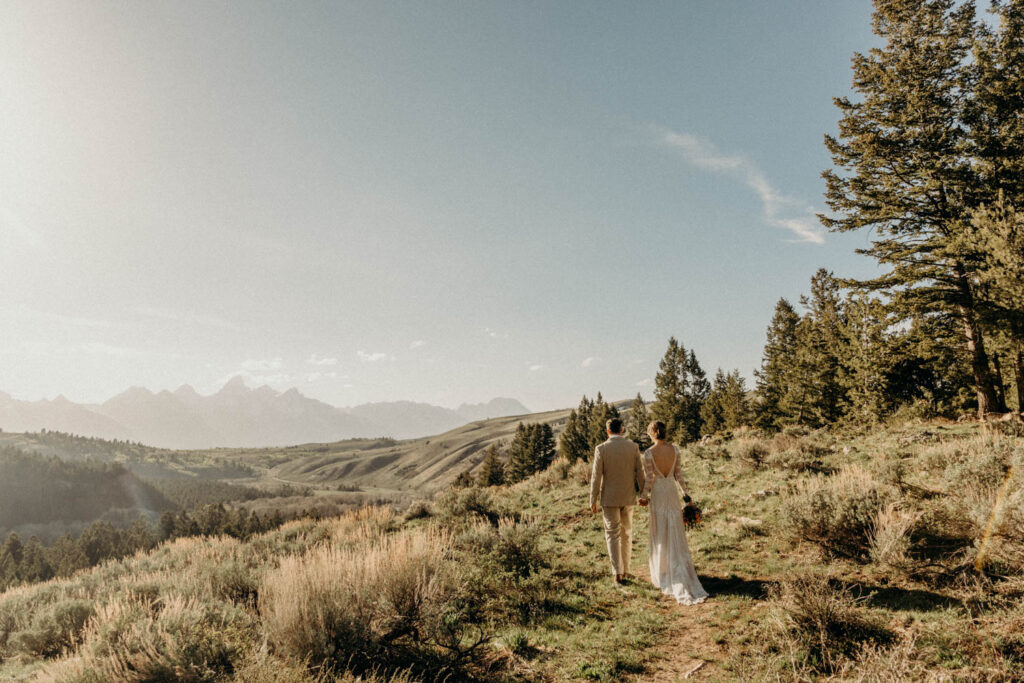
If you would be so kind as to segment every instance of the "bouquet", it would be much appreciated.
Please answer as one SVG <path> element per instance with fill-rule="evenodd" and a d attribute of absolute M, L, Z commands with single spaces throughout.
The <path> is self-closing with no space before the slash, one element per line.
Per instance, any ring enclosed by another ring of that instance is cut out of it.
<path fill-rule="evenodd" d="M 697 505 L 693 503 L 691 497 L 686 494 L 683 498 L 685 505 L 682 510 L 682 514 L 685 527 L 689 529 L 696 528 L 700 526 L 702 519 L 702 511 Z"/>

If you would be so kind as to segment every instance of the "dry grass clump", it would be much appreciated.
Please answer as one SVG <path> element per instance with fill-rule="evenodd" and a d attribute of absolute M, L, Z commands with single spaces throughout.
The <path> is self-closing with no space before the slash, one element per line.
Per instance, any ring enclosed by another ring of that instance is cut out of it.
<path fill-rule="evenodd" d="M 796 672 L 807 671 L 821 673 L 834 673 L 868 646 L 884 646 L 894 641 L 894 635 L 861 604 L 867 598 L 854 596 L 851 589 L 835 584 L 826 575 L 798 575 L 773 586 L 769 592 L 775 608 L 771 625 L 772 645 Z"/>
<path fill-rule="evenodd" d="M 906 570 L 914 563 L 909 554 L 912 545 L 911 532 L 921 517 L 920 511 L 903 508 L 895 503 L 889 503 L 877 511 L 868 539 L 869 543 L 868 551 L 871 561 L 880 566 L 896 570 Z"/>
<path fill-rule="evenodd" d="M 495 504 L 491 493 L 485 489 L 476 487 L 461 489 L 451 489 L 438 496 L 434 506 L 442 520 L 453 523 L 471 524 L 480 519 L 484 519 L 496 527 L 500 519 L 504 516 Z"/>
<path fill-rule="evenodd" d="M 260 592 L 260 611 L 269 643 L 281 654 L 330 669 L 367 671 L 383 661 L 396 668 L 412 666 L 426 670 L 449 666 L 467 653 L 461 648 L 462 626 L 454 601 L 459 573 L 446 556 L 451 546 L 451 537 L 438 531 L 426 530 L 382 537 L 370 546 L 354 550 L 320 547 L 305 555 L 283 558 L 279 568 L 266 574 Z"/>
<path fill-rule="evenodd" d="M 222 678 L 234 672 L 234 663 L 246 645 L 244 634 L 253 624 L 242 610 L 223 604 L 212 604 L 176 596 L 163 601 L 154 611 L 153 606 L 129 600 L 119 600 L 100 607 L 86 628 L 81 646 L 74 655 L 55 662 L 45 669 L 45 676 L 58 681 L 78 682 L 95 681 L 207 681 Z"/>
<path fill-rule="evenodd" d="M 871 537 L 879 511 L 890 501 L 894 494 L 889 488 L 879 483 L 863 468 L 850 465 L 831 476 L 816 476 L 799 482 L 794 492 L 784 504 L 784 522 L 797 537 L 815 544 L 827 555 L 859 560 L 868 559 L 871 545 Z"/>
<path fill-rule="evenodd" d="M 756 438 L 742 438 L 734 441 L 730 444 L 729 451 L 731 457 L 748 465 L 755 468 L 760 467 L 768 457 L 771 451 L 770 446 L 764 440 Z"/>
<path fill-rule="evenodd" d="M 557 457 L 547 469 L 538 474 L 535 478 L 535 482 L 544 488 L 550 488 L 558 486 L 569 478 L 573 465 L 564 457 Z"/>
<path fill-rule="evenodd" d="M 91 602 L 79 599 L 72 599 L 57 602 L 31 615 L 31 622 L 25 629 L 17 631 L 8 631 L 10 650 L 42 657 L 52 657 L 77 644 L 88 620 L 93 616 L 94 609 Z"/>

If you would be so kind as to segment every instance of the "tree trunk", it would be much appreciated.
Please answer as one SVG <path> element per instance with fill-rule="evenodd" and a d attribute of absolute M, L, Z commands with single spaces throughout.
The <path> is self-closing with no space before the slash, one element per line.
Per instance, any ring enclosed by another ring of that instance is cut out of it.
<path fill-rule="evenodd" d="M 966 271 L 959 263 L 954 269 L 961 298 L 959 312 L 964 331 L 967 348 L 971 358 L 972 373 L 977 394 L 979 419 L 984 419 L 988 412 L 1006 412 L 1005 404 L 1000 404 L 994 385 L 994 380 L 984 345 L 984 341 L 976 315 L 974 296 Z"/>
<path fill-rule="evenodd" d="M 996 395 L 998 403 L 1006 407 L 1005 385 L 1001 366 L 999 353 L 997 352 L 992 355 L 992 364 L 994 375 Z"/>
<path fill-rule="evenodd" d="M 1016 356 L 1014 364 L 1014 370 L 1017 399 L 1017 411 L 1024 414 L 1024 351 L 1018 343 Z"/>

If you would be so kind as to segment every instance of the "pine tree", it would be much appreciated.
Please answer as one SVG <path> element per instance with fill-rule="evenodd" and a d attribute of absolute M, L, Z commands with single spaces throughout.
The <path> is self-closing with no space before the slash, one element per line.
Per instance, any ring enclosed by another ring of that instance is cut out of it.
<path fill-rule="evenodd" d="M 759 401 L 756 407 L 756 423 L 765 430 L 776 430 L 782 426 L 788 416 L 784 405 L 791 381 L 795 374 L 797 342 L 797 329 L 800 319 L 790 303 L 784 298 L 777 303 L 773 317 L 767 331 L 767 338 L 760 369 L 755 372 Z"/>
<path fill-rule="evenodd" d="M 552 427 L 547 423 L 541 423 L 537 426 L 535 443 L 536 445 L 534 454 L 535 472 L 540 472 L 546 470 L 552 463 L 556 455 L 556 443 Z"/>
<path fill-rule="evenodd" d="M 737 369 L 727 374 L 718 368 L 707 400 L 701 408 L 702 426 L 702 434 L 713 434 L 751 424 L 751 409 L 746 393 L 745 382 Z"/>
<path fill-rule="evenodd" d="M 529 449 L 530 434 L 526 424 L 519 422 L 515 434 L 509 448 L 507 460 L 505 466 L 505 481 L 510 484 L 521 481 L 529 476 L 533 470 L 532 455 Z"/>
<path fill-rule="evenodd" d="M 841 417 L 846 404 L 845 391 L 842 379 L 846 339 L 844 334 L 845 314 L 840 294 L 840 285 L 832 273 L 820 268 L 811 280 L 811 294 L 809 298 L 802 298 L 801 302 L 808 310 L 811 325 L 806 331 L 806 345 L 803 349 L 805 366 L 803 372 L 809 397 L 809 418 L 802 422 L 818 427 L 834 423 Z"/>
<path fill-rule="evenodd" d="M 861 293 L 854 293 L 847 302 L 847 323 L 844 330 L 848 352 L 845 359 L 846 371 L 842 377 L 847 405 L 846 409 L 850 417 L 860 422 L 877 422 L 891 409 L 892 403 L 888 379 L 892 369 L 893 354 L 886 333 L 890 322 L 883 303 L 877 299 Z"/>
<path fill-rule="evenodd" d="M 572 410 L 567 420 L 566 425 L 559 438 L 559 453 L 572 464 L 580 460 L 587 461 L 591 454 L 589 447 L 589 436 L 586 426 L 586 420 L 579 415 L 576 410 Z"/>
<path fill-rule="evenodd" d="M 834 100 L 842 113 L 839 137 L 825 136 L 835 169 L 824 172 L 827 187 L 826 200 L 835 215 L 821 218 L 825 225 L 835 231 L 867 230 L 873 237 L 870 247 L 860 250 L 889 269 L 882 276 L 856 283 L 862 290 L 881 290 L 891 295 L 891 310 L 903 319 L 923 313 L 953 317 L 962 329 L 962 342 L 970 356 L 979 414 L 1001 409 L 985 344 L 981 318 L 983 306 L 976 291 L 977 259 L 976 249 L 963 239 L 973 210 L 986 200 L 986 188 L 971 160 L 977 146 L 970 136 L 970 121 L 975 115 L 971 95 L 977 70 L 968 58 L 977 33 L 974 3 L 949 0 L 874 0 L 873 29 L 885 44 L 853 58 L 855 101 L 844 97 Z"/>
<path fill-rule="evenodd" d="M 655 401 L 650 408 L 652 417 L 665 423 L 668 436 L 680 444 L 696 440 L 700 434 L 701 422 L 700 409 L 710 392 L 710 385 L 693 352 L 689 352 L 675 338 L 671 336 L 666 352 L 659 364 L 659 370 L 655 378 Z"/>
<path fill-rule="evenodd" d="M 607 440 L 607 420 L 614 418 L 620 418 L 619 410 L 613 405 L 607 403 L 603 398 L 602 394 L 598 392 L 597 396 L 592 404 L 591 408 L 589 432 L 589 450 L 592 454 L 597 446 Z"/>
<path fill-rule="evenodd" d="M 503 485 L 505 480 L 504 473 L 504 464 L 500 461 L 498 446 L 492 443 L 488 448 L 479 473 L 479 485 L 485 487 Z"/>
<path fill-rule="evenodd" d="M 992 206 L 982 208 L 974 214 L 969 238 L 983 254 L 979 276 L 980 284 L 989 307 L 987 312 L 990 323 L 999 330 L 997 345 L 1009 362 L 1012 370 L 1016 409 L 1024 412 L 1024 212 L 1016 210 L 1000 195 Z M 1024 195 L 1019 198 L 1024 203 Z"/>
<path fill-rule="evenodd" d="M 642 451 L 652 446 L 652 442 L 647 432 L 647 428 L 651 420 L 646 404 L 639 393 L 638 393 L 632 404 L 629 412 L 628 423 L 627 436 L 637 444 Z"/>

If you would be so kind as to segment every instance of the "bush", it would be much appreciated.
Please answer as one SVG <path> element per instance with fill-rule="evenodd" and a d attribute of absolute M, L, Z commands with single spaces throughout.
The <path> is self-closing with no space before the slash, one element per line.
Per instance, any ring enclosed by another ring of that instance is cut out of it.
<path fill-rule="evenodd" d="M 420 500 L 412 502 L 406 509 L 402 518 L 407 521 L 429 518 L 433 514 L 429 506 L 425 501 Z"/>
<path fill-rule="evenodd" d="M 86 624 L 93 615 L 93 607 L 90 602 L 82 600 L 66 600 L 57 603 L 38 613 L 33 619 L 29 629 L 13 633 L 10 638 L 10 645 L 14 650 L 42 657 L 52 657 L 73 646 L 78 642 Z"/>
<path fill-rule="evenodd" d="M 265 576 L 260 593 L 260 609 L 269 641 L 276 651 L 296 660 L 309 660 L 312 664 L 338 671 L 348 668 L 358 672 L 371 671 L 375 663 L 385 662 L 395 670 L 413 667 L 425 672 L 440 664 L 454 666 L 471 654 L 474 646 L 461 647 L 465 620 L 456 599 L 460 579 L 454 564 L 445 560 L 451 544 L 449 537 L 433 530 L 382 537 L 368 549 L 348 550 L 318 548 L 306 555 L 285 558 L 278 569 Z"/>
<path fill-rule="evenodd" d="M 518 578 L 526 578 L 548 565 L 539 548 L 540 527 L 503 520 L 497 528 L 481 525 L 459 536 L 455 542 L 456 547 L 472 555 L 476 563 L 490 570 L 508 573 Z"/>
<path fill-rule="evenodd" d="M 788 653 L 794 663 L 820 673 L 832 673 L 863 649 L 865 645 L 886 645 L 894 640 L 893 634 L 859 605 L 867 598 L 854 596 L 850 588 L 834 585 L 826 575 L 799 575 L 770 587 L 769 592 L 776 608 L 772 625 L 776 647 Z"/>
<path fill-rule="evenodd" d="M 872 562 L 889 569 L 906 570 L 912 563 L 908 553 L 911 546 L 911 531 L 922 515 L 917 511 L 902 509 L 891 502 L 877 512 L 869 538 L 869 554 Z"/>
<path fill-rule="evenodd" d="M 871 536 L 879 510 L 888 502 L 893 493 L 877 482 L 864 470 L 851 465 L 832 476 L 818 476 L 800 483 L 795 494 L 784 505 L 784 515 L 790 528 L 797 537 L 815 544 L 827 555 L 863 560 L 869 556 Z"/>
<path fill-rule="evenodd" d="M 209 681 L 225 678 L 234 671 L 235 661 L 241 659 L 243 647 L 240 634 L 249 630 L 247 618 L 241 610 L 221 604 L 206 604 L 174 595 L 168 598 L 155 613 L 148 605 L 129 601 L 117 601 L 99 608 L 86 630 L 83 644 L 74 657 L 57 661 L 45 670 L 48 678 L 65 681 Z"/>
<path fill-rule="evenodd" d="M 475 519 L 484 519 L 494 526 L 498 525 L 499 520 L 502 516 L 496 508 L 489 492 L 480 488 L 470 488 L 468 489 L 452 489 L 442 494 L 436 501 L 436 508 L 441 516 L 450 520 L 460 520 L 464 522 L 471 522 Z"/>
<path fill-rule="evenodd" d="M 756 468 L 761 466 L 769 454 L 769 448 L 761 439 L 745 439 L 735 440 L 731 445 L 730 450 L 731 457 L 751 466 Z"/>

